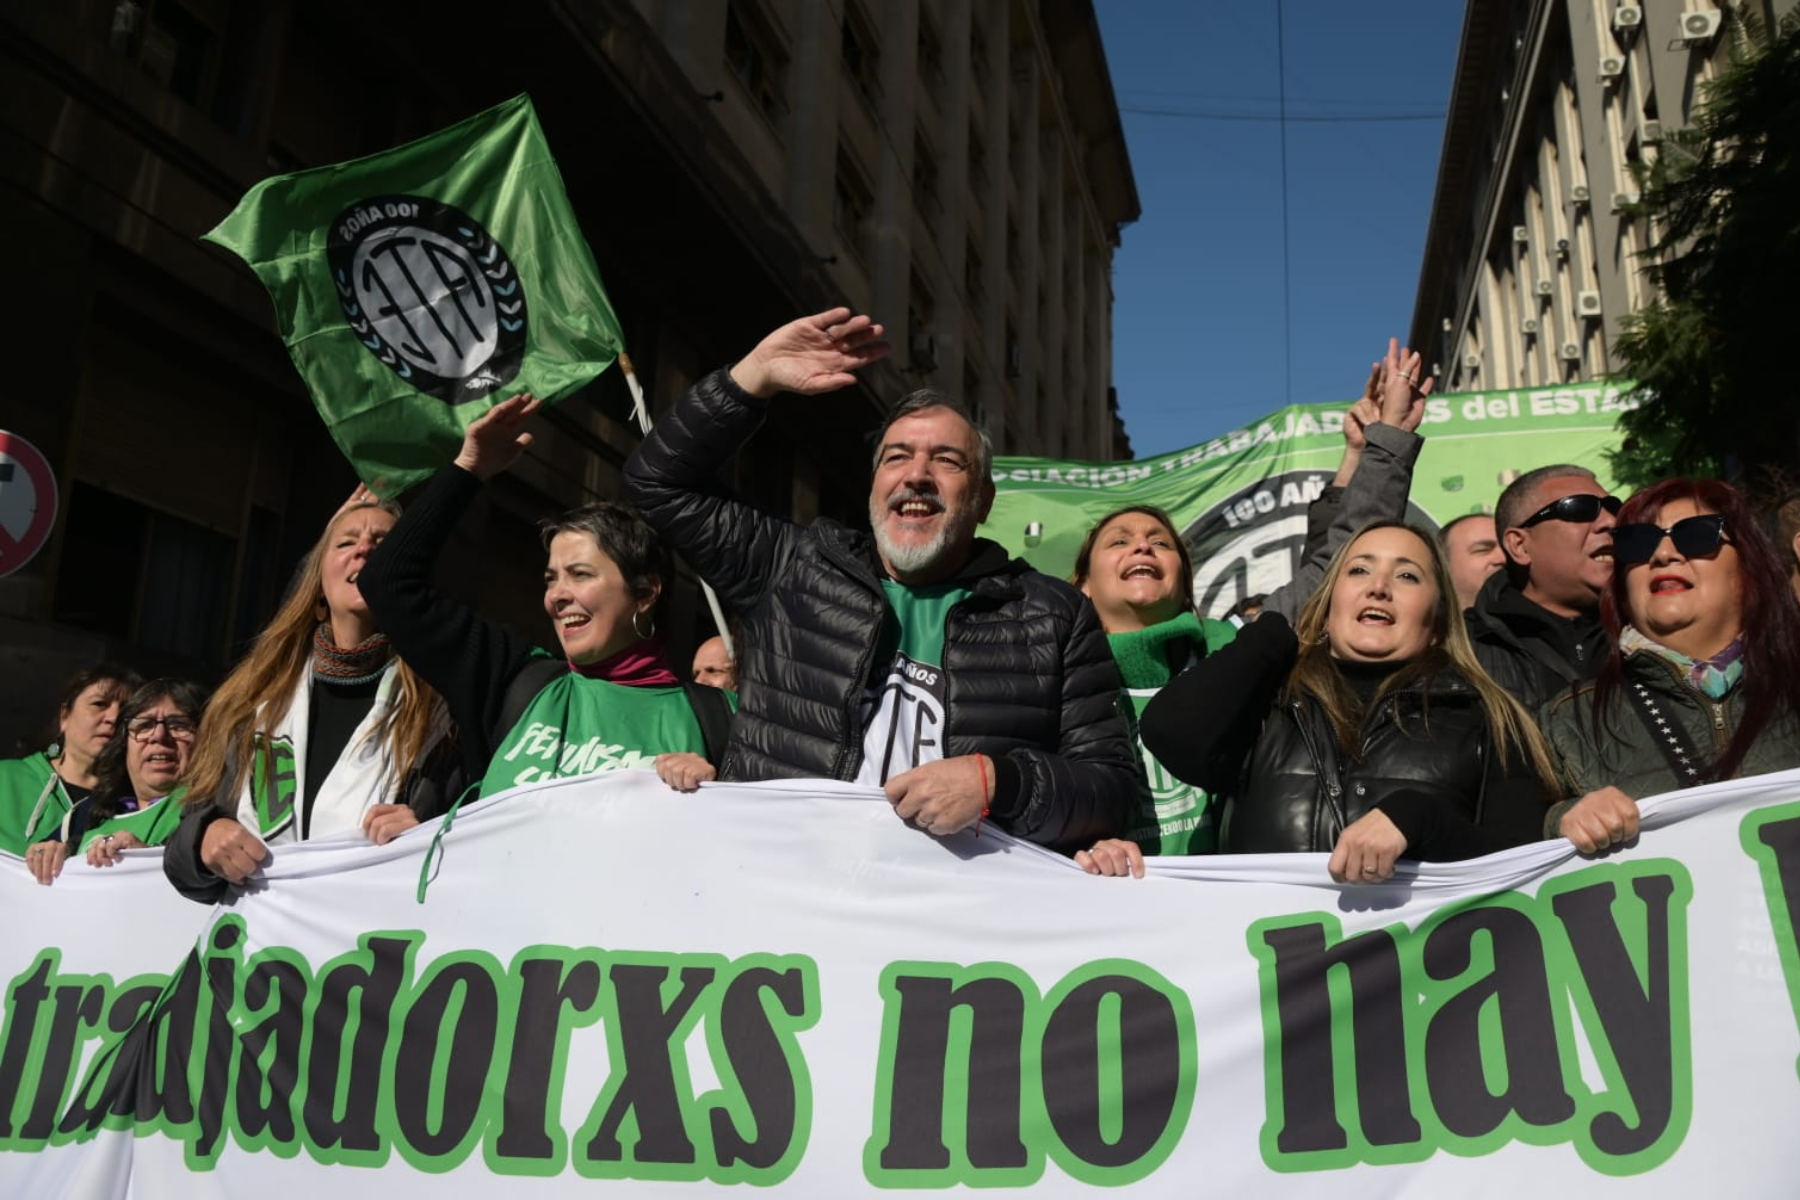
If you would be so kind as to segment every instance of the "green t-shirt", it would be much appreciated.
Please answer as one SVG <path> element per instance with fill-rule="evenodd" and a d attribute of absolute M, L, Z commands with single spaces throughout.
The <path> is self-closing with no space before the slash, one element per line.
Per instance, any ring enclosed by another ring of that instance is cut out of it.
<path fill-rule="evenodd" d="M 84 853 L 92 842 L 102 836 L 127 832 L 134 834 L 146 846 L 159 846 L 164 844 L 179 825 L 182 813 L 184 789 L 179 788 L 171 795 L 133 812 L 120 814 L 90 827 L 82 837 L 79 850 Z"/>
<path fill-rule="evenodd" d="M 501 741 L 482 781 L 481 795 L 492 795 L 518 784 L 624 769 L 653 769 L 656 755 L 673 752 L 705 753 L 701 728 L 680 685 L 631 687 L 566 672 L 540 690 L 512 730 Z"/>
<path fill-rule="evenodd" d="M 1202 620 L 1190 613 L 1141 631 L 1108 635 L 1108 641 L 1121 674 L 1129 730 L 1140 755 L 1142 769 L 1138 801 L 1125 836 L 1138 844 L 1146 855 L 1189 855 L 1214 853 L 1217 848 L 1217 807 L 1207 791 L 1174 778 L 1143 745 L 1139 729 L 1141 713 L 1160 689 L 1194 657 L 1217 650 L 1235 637 L 1236 627 L 1224 621 Z"/>
<path fill-rule="evenodd" d="M 970 589 L 949 583 L 913 588 L 887 578 L 882 580 L 889 608 L 877 650 L 877 662 L 887 664 L 864 699 L 862 719 L 864 728 L 863 757 L 855 782 L 877 786 L 914 767 L 943 759 L 946 686 L 942 665 L 945 620 L 952 607 L 970 595 Z"/>
<path fill-rule="evenodd" d="M 24 757 L 0 760 L 0 849 L 22 857 L 33 843 L 61 836 L 60 823 L 73 805 L 49 760 L 41 751 Z M 38 820 L 28 829 L 34 810 Z"/>

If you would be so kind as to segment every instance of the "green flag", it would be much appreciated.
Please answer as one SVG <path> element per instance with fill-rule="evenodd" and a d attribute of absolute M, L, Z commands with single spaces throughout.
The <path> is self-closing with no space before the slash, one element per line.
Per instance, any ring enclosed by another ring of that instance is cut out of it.
<path fill-rule="evenodd" d="M 1343 453 L 1342 419 L 1347 404 L 1308 404 L 1285 407 L 1250 425 L 1189 448 L 1138 462 L 1082 462 L 999 456 L 992 462 L 997 494 L 983 532 L 1046 573 L 1067 578 L 1089 526 L 1111 511 L 1135 503 L 1166 509 L 1189 548 L 1195 565 L 1195 593 L 1202 616 L 1219 617 L 1244 596 L 1272 591 L 1291 578 L 1303 560 L 1307 508 L 1333 477 Z M 1605 487 L 1613 481 L 1606 454 L 1620 444 L 1617 416 L 1638 403 L 1632 383 L 1601 381 L 1531 389 L 1431 396 L 1419 433 L 1426 439 L 1413 474 L 1407 519 L 1434 527 L 1471 512 L 1490 512 L 1504 487 L 1525 471 L 1556 462 L 1587 466 Z"/>
<path fill-rule="evenodd" d="M 522 95 L 424 139 L 367 158 L 264 180 L 206 238 L 245 259 L 274 299 L 279 332 L 338 445 L 371 489 L 387 498 L 426 478 L 454 455 L 467 425 L 504 397 L 528 390 L 550 403 L 587 384 L 622 352 L 622 334 L 528 98 Z"/>

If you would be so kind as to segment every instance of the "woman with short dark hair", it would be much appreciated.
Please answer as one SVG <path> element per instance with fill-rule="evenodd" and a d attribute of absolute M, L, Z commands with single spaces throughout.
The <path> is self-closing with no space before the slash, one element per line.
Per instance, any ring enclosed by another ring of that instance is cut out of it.
<path fill-rule="evenodd" d="M 465 765 L 484 796 L 521 784 L 617 769 L 653 769 L 674 788 L 687 791 L 714 777 L 713 757 L 721 753 L 732 707 L 724 691 L 684 683 L 671 666 L 655 629 L 655 613 L 669 570 L 661 541 L 630 505 L 610 501 L 584 506 L 546 523 L 543 607 L 557 634 L 562 657 L 546 657 L 524 636 L 439 593 L 430 585 L 433 566 L 459 516 L 486 480 L 512 466 L 532 437 L 521 426 L 539 407 L 534 397 L 522 395 L 503 401 L 468 427 L 461 453 L 436 475 L 366 566 L 360 583 L 377 617 L 402 653 L 443 695 L 458 723 Z"/>

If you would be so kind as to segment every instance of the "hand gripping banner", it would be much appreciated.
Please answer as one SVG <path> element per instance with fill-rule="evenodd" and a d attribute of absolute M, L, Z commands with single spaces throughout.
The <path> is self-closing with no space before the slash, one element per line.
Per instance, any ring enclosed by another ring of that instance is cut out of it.
<path fill-rule="evenodd" d="M 1413 866 L 1376 888 L 1331 885 L 1321 855 L 1156 859 L 1147 880 L 1099 878 L 991 831 L 939 841 L 901 824 L 877 791 L 836 784 L 710 786 L 681 797 L 642 771 L 516 789 L 463 812 L 437 846 L 423 904 L 413 898 L 435 824 L 378 849 L 354 839 L 277 848 L 259 885 L 210 913 L 173 896 L 152 853 L 105 872 L 72 863 L 53 888 L 36 887 L 16 858 L 0 859 L 6 926 L 0 937 L 0 1194 L 45 1197 L 592 1195 L 598 1179 L 640 1194 L 695 1194 L 737 1183 L 820 1197 L 968 1187 L 1071 1196 L 1128 1184 L 1134 1195 L 1603 1197 L 1788 1196 L 1800 1169 L 1800 955 L 1800 771 L 1718 785 L 1652 801 L 1638 842 L 1599 860 L 1550 842 L 1459 865 Z"/>

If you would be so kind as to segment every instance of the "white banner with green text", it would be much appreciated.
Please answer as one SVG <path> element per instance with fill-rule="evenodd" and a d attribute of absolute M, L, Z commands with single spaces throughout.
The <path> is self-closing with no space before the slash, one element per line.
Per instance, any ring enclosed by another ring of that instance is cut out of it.
<path fill-rule="evenodd" d="M 1061 858 L 987 830 L 940 841 L 900 823 L 877 791 L 830 783 L 711 786 L 681 797 L 639 771 L 515 790 L 379 848 L 349 840 L 277 848 L 258 887 L 211 911 L 174 897 L 152 852 L 107 872 L 72 863 L 53 888 L 37 887 L 17 859 L 0 860 L 2 1019 L 0 1030 L 0 1195 L 87 1197 L 590 1195 L 597 1179 L 638 1194 L 690 1194 L 737 1182 L 826 1197 L 961 1186 L 1072 1195 L 1129 1183 L 1137 1194 L 1261 1196 L 1791 1196 L 1800 1171 L 1800 955 L 1800 772 L 1723 784 L 1652 801 L 1638 842 L 1601 860 L 1550 842 L 1460 865 L 1411 865 L 1377 888 L 1331 885 L 1321 855 L 1155 859 L 1145 881 L 1089 877 Z"/>

